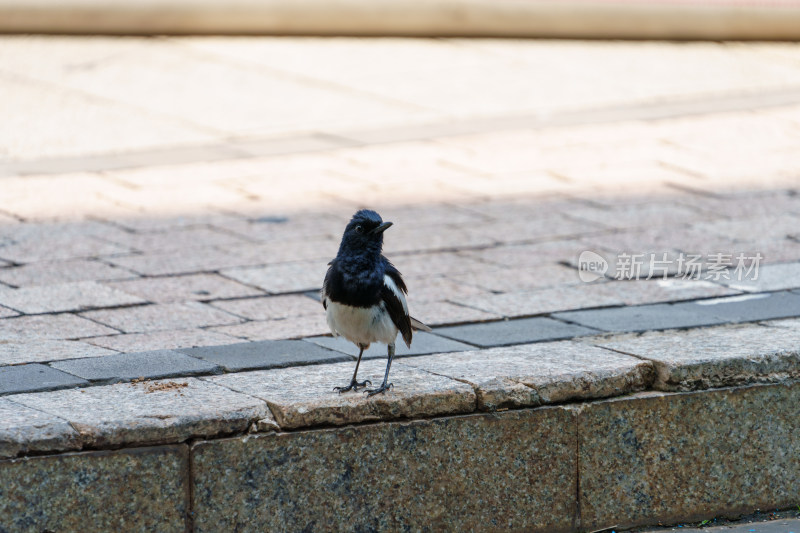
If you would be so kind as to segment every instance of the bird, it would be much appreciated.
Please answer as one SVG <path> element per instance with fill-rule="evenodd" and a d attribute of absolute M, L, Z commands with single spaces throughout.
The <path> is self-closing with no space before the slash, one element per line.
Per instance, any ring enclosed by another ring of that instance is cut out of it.
<path fill-rule="evenodd" d="M 367 209 L 361 209 L 354 214 L 345 228 L 336 257 L 328 265 L 321 292 L 321 300 L 326 313 L 327 323 L 334 336 L 341 336 L 353 343 L 360 349 L 352 379 L 348 385 L 333 388 L 340 393 L 365 388 L 364 392 L 370 397 L 384 392 L 394 386 L 387 381 L 395 350 L 396 336 L 400 333 L 405 344 L 410 347 L 414 330 L 431 331 L 429 327 L 409 315 L 406 297 L 408 290 L 399 270 L 382 254 L 383 234 L 394 223 L 384 222 L 377 212 Z M 359 365 L 365 349 L 375 342 L 386 343 L 388 360 L 382 385 L 371 390 L 365 387 L 372 384 L 368 379 L 358 383 L 357 376 Z"/>

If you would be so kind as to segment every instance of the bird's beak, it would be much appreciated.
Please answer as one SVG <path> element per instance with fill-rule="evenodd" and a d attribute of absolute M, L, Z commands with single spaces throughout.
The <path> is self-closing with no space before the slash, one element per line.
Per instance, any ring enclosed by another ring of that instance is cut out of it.
<path fill-rule="evenodd" d="M 393 223 L 391 222 L 384 222 L 372 230 L 371 229 L 370 234 L 380 234 L 393 225 Z"/>

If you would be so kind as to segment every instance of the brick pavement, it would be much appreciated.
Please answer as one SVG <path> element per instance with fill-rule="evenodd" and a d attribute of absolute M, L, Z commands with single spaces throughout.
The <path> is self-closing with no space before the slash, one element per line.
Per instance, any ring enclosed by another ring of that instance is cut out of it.
<path fill-rule="evenodd" d="M 800 287 L 796 273 L 800 259 L 800 45 L 763 45 L 432 40 L 290 39 L 142 39 L 7 37 L 0 39 L 0 83 L 14 116 L 32 120 L 0 127 L 0 333 L 15 347 L 0 358 L 0 365 L 55 360 L 87 355 L 233 344 L 244 341 L 309 337 L 328 333 L 314 296 L 347 218 L 359 207 L 373 207 L 396 224 L 386 236 L 386 253 L 408 277 L 410 309 L 432 325 L 443 326 L 607 306 L 641 305 Z M 723 273 L 704 264 L 703 281 L 657 280 L 580 282 L 576 266 L 582 250 L 594 250 L 611 260 L 610 279 L 620 253 L 733 255 Z M 752 282 L 731 280 L 737 253 L 762 253 L 763 278 Z"/>

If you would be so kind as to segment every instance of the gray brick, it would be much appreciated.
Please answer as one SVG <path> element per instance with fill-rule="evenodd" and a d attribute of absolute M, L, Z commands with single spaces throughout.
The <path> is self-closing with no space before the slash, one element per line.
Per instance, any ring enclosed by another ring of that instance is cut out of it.
<path fill-rule="evenodd" d="M 173 350 L 161 350 L 157 351 L 117 354 L 94 358 L 85 358 L 55 362 L 50 366 L 91 381 L 107 381 L 111 382 L 126 381 L 142 377 L 151 379 L 211 373 L 221 370 L 215 365 Z"/>
<path fill-rule="evenodd" d="M 50 390 L 87 384 L 87 381 L 42 364 L 27 364 L 11 366 L 0 367 L 0 394 L 6 394 Z"/>
<path fill-rule="evenodd" d="M 596 331 L 580 326 L 566 323 L 544 317 L 502 321 L 434 329 L 435 334 L 482 347 L 500 346 L 570 338 L 595 333 Z"/>
<path fill-rule="evenodd" d="M 719 324 L 725 321 L 693 303 L 687 304 L 662 304 L 602 309 L 556 313 L 554 317 L 605 331 L 642 331 L 702 326 Z"/>
<path fill-rule="evenodd" d="M 412 344 L 409 349 L 401 340 L 396 343 L 396 355 L 399 357 L 474 350 L 472 346 L 446 338 L 424 332 L 416 332 L 413 337 Z M 359 350 L 355 344 L 341 337 L 327 337 L 322 336 L 303 339 L 327 348 L 348 354 L 354 357 L 358 355 Z M 364 353 L 364 359 L 383 358 L 387 357 L 387 346 L 381 343 L 374 343 Z"/>
<path fill-rule="evenodd" d="M 698 310 L 702 313 L 712 314 L 724 322 L 743 322 L 800 316 L 800 294 L 789 292 L 777 292 L 775 293 L 761 293 L 749 295 L 726 297 L 687 303 L 682 305 L 693 311 Z"/>
<path fill-rule="evenodd" d="M 280 368 L 307 364 L 341 362 L 351 360 L 350 357 L 336 351 L 332 351 L 312 343 L 295 340 L 282 340 L 278 341 L 263 341 L 232 344 L 223 346 L 201 347 L 183 349 L 178 351 L 219 365 L 229 371 L 238 371 L 250 369 Z"/>

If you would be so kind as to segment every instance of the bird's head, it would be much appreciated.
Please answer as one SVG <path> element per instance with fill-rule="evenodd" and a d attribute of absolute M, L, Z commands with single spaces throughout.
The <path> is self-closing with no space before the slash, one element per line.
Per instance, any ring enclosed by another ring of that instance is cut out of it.
<path fill-rule="evenodd" d="M 358 253 L 365 251 L 380 253 L 382 248 L 383 240 L 383 232 L 391 226 L 393 222 L 384 222 L 378 213 L 372 210 L 362 209 L 355 213 L 346 227 L 342 239 L 340 247 L 340 254 L 344 251 Z"/>

